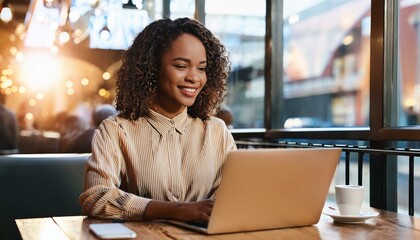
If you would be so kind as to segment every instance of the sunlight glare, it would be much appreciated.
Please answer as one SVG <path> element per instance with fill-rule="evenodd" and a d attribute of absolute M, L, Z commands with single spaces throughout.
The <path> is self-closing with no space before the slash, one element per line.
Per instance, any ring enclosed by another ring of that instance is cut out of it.
<path fill-rule="evenodd" d="M 33 54 L 26 56 L 22 68 L 22 80 L 27 88 L 33 91 L 40 91 L 47 90 L 53 87 L 58 79 L 59 73 L 60 72 L 59 65 L 49 54 Z"/>

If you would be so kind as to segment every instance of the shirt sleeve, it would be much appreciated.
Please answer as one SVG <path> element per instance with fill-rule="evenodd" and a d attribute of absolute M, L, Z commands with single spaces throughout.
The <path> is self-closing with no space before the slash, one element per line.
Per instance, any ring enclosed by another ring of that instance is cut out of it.
<path fill-rule="evenodd" d="M 142 220 L 145 209 L 147 204 L 151 199 L 141 197 L 124 191 L 120 189 L 121 183 L 121 176 L 125 170 L 124 162 L 119 148 L 118 131 L 118 124 L 106 119 L 106 123 L 101 125 L 95 132 L 92 142 L 92 156 L 87 160 L 85 171 L 85 178 L 84 191 L 80 196 L 80 201 L 83 213 L 89 216 L 108 219 Z"/>

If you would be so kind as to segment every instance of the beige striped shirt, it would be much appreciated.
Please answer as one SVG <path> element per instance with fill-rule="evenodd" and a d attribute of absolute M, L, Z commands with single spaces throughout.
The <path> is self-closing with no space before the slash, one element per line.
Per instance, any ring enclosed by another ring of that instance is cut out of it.
<path fill-rule="evenodd" d="M 141 220 L 146 206 L 150 200 L 187 202 L 210 198 L 214 193 L 220 182 L 221 167 L 229 151 L 236 149 L 234 139 L 222 120 L 213 117 L 206 121 L 190 117 L 186 110 L 171 120 L 153 111 L 150 117 L 141 118 L 135 122 L 116 116 L 106 119 L 95 132 L 92 144 L 92 155 L 86 165 L 84 192 L 80 195 L 80 200 L 84 214 L 101 218 L 107 218 L 133 220 Z"/>

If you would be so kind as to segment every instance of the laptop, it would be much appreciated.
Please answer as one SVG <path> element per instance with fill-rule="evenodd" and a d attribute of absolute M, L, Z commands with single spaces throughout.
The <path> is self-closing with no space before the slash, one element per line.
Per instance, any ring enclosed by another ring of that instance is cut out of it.
<path fill-rule="evenodd" d="M 214 204 L 208 224 L 195 222 L 166 221 L 174 224 L 207 234 L 214 234 L 238 232 L 273 229 L 306 226 L 315 224 L 319 221 L 335 171 L 339 161 L 341 149 L 337 148 L 274 148 L 270 149 L 240 149 L 229 153 L 223 169 L 221 184 L 217 190 Z"/>

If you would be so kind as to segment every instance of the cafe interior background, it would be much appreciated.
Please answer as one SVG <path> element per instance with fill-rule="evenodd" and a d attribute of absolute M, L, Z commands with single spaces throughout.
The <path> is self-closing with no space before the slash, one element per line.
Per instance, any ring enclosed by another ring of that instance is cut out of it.
<path fill-rule="evenodd" d="M 371 70 L 378 65 L 380 70 L 387 68 L 381 59 L 371 59 L 372 12 L 377 11 L 373 2 L 366 0 L 316 0 L 294 1 L 236 0 L 52 0 L 0 0 L 1 13 L 0 32 L 0 91 L 7 96 L 6 106 L 14 111 L 19 119 L 21 138 L 30 137 L 56 138 L 60 136 L 53 128 L 55 117 L 62 112 L 78 115 L 89 121 L 92 109 L 100 103 L 114 104 L 116 75 L 124 49 L 128 47 L 135 36 L 151 21 L 164 17 L 194 17 L 200 20 L 222 40 L 230 54 L 232 65 L 226 104 L 232 111 L 234 118 L 232 131 L 237 139 L 246 135 L 251 139 L 266 139 L 268 130 L 275 130 L 270 139 L 317 143 L 321 140 L 323 144 L 369 145 L 378 140 L 362 137 L 317 137 L 317 131 L 328 129 L 344 129 L 365 132 L 372 128 L 372 116 L 377 110 L 372 107 Z M 419 45 L 420 0 L 393 0 L 388 2 L 397 6 L 398 22 L 395 18 L 399 45 L 395 43 L 397 68 L 392 84 L 394 91 L 392 108 L 382 110 L 391 117 L 387 124 L 392 127 L 411 127 L 415 130 L 420 112 L 420 54 Z M 394 147 L 417 149 L 419 137 L 414 133 L 410 137 L 391 139 Z M 398 177 L 405 179 L 409 161 L 398 159 Z M 53 149 L 24 149 L 34 145 L 22 143 L 19 148 L 20 153 L 49 152 Z M 406 211 L 405 199 L 399 201 L 398 211 Z M 416 161 L 416 182 L 420 178 L 419 165 Z M 364 174 L 368 175 L 371 168 L 364 163 Z M 365 183 L 369 187 L 369 177 Z M 343 174 L 340 168 L 338 174 Z"/>

